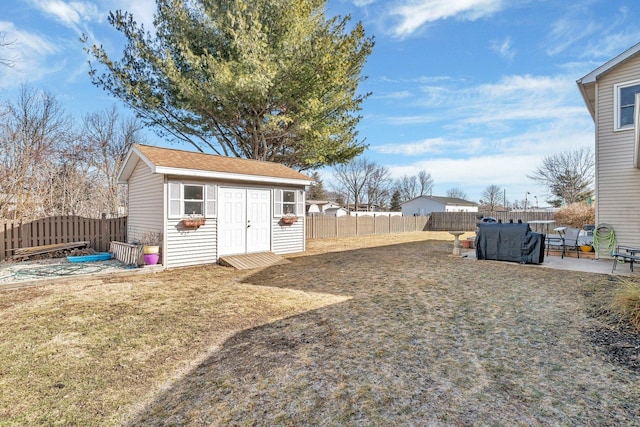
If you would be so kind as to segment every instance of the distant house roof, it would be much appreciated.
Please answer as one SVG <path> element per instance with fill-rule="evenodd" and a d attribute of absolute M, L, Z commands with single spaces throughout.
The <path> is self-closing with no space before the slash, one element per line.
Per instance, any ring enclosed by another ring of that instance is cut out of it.
<path fill-rule="evenodd" d="M 286 183 L 300 185 L 309 185 L 314 181 L 305 175 L 279 163 L 229 157 L 215 155 L 189 151 L 134 144 L 128 154 L 119 175 L 119 182 L 126 183 L 135 168 L 138 160 L 145 162 L 150 168 L 153 173 L 182 176 L 250 181 Z"/>
<path fill-rule="evenodd" d="M 468 206 L 478 206 L 477 203 L 458 198 L 445 197 L 435 196 L 418 196 L 418 197 L 402 203 L 403 204 L 419 199 L 426 199 L 435 201 L 441 203 L 445 205 Z"/>
<path fill-rule="evenodd" d="M 577 81 L 578 86 L 589 111 L 595 120 L 595 83 L 599 78 L 613 69 L 634 57 L 640 52 L 640 42 L 632 47 L 595 69 Z"/>

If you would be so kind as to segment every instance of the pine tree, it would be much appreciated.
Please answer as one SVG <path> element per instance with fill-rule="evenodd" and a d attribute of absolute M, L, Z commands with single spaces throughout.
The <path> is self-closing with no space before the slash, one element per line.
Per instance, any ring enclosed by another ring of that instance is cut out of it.
<path fill-rule="evenodd" d="M 161 135 L 190 143 L 199 150 L 231 156 L 279 162 L 301 170 L 347 162 L 363 152 L 365 145 L 358 137 L 356 129 L 362 102 L 369 94 L 358 94 L 358 85 L 364 78 L 361 71 L 373 47 L 373 40 L 366 37 L 362 23 L 351 24 L 349 17 L 325 17 L 326 0 L 158 0 L 154 32 L 148 32 L 127 12 L 111 12 L 108 22 L 126 37 L 127 42 L 121 60 L 116 60 L 101 46 L 89 46 L 87 36 L 82 37 L 85 47 L 101 66 L 102 73 L 92 61 L 90 72 L 92 82 L 131 106 L 146 123 L 155 127 Z"/>

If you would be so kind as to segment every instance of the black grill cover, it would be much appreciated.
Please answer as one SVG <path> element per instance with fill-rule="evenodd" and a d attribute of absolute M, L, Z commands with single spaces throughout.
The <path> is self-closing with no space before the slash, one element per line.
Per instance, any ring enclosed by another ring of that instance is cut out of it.
<path fill-rule="evenodd" d="M 540 233 L 535 233 L 531 231 L 529 225 L 525 223 L 480 223 L 475 242 L 476 246 L 476 255 L 478 260 L 490 260 L 509 261 L 523 263 L 538 264 L 542 263 L 544 259 L 545 241 L 545 235 Z"/>

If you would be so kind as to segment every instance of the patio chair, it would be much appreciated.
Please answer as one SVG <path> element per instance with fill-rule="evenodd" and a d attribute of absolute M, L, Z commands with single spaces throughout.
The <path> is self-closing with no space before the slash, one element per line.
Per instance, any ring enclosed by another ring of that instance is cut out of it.
<path fill-rule="evenodd" d="M 574 228 L 567 228 L 565 231 L 563 253 L 566 253 L 566 249 L 575 250 L 578 258 L 580 254 L 580 249 L 578 241 L 579 236 L 580 232 L 580 229 Z"/>
<path fill-rule="evenodd" d="M 553 230 L 559 234 L 553 235 L 547 234 L 546 239 L 547 256 L 549 256 L 549 251 L 551 246 L 560 247 L 561 249 L 561 258 L 563 258 L 565 254 L 565 240 L 564 233 L 567 227 L 558 227 Z"/>

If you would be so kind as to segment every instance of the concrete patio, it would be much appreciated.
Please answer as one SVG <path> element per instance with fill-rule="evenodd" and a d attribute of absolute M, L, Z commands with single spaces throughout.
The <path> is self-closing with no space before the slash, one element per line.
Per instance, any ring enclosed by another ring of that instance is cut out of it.
<path fill-rule="evenodd" d="M 563 257 L 556 255 L 545 256 L 543 264 L 526 264 L 534 267 L 573 271 L 578 271 L 611 275 L 613 264 L 613 259 L 597 259 L 585 258 Z M 631 272 L 628 263 L 619 263 L 616 268 L 614 275 L 619 276 L 634 276 L 638 274 L 638 270 Z M 476 255 L 475 250 L 464 250 L 462 256 L 471 260 L 476 260 Z"/>

